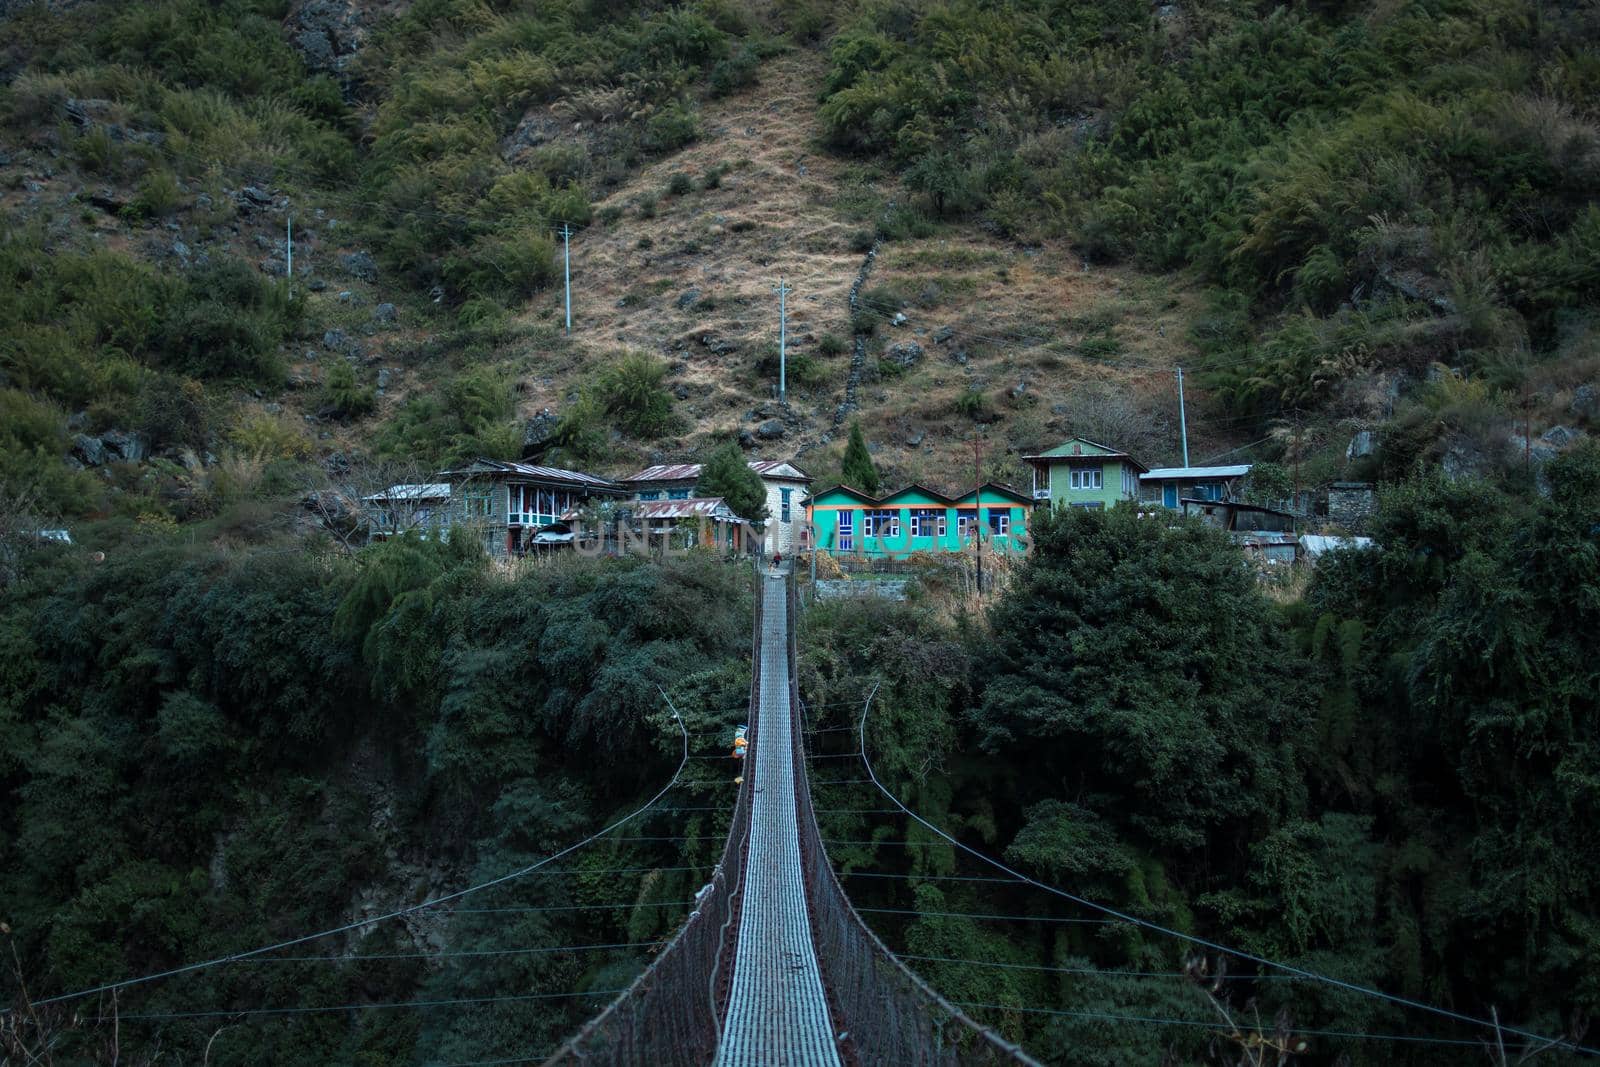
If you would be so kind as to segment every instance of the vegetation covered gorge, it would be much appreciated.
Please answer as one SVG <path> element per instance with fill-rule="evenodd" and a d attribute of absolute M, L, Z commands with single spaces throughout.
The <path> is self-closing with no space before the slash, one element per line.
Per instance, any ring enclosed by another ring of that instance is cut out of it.
<path fill-rule="evenodd" d="M 1385 494 L 1375 550 L 1334 552 L 1299 599 L 1266 596 L 1231 542 L 1198 525 L 1146 521 L 1130 508 L 1039 517 L 1034 556 L 985 620 L 945 617 L 933 605 L 822 604 L 807 615 L 801 640 L 802 684 L 825 726 L 855 725 L 863 696 L 881 682 L 866 728 L 876 772 L 909 806 L 975 848 L 1045 882 L 1153 923 L 1348 982 L 1557 1036 L 1580 1034 L 1598 1005 L 1600 855 L 1590 829 L 1600 797 L 1600 672 L 1591 650 L 1600 609 L 1600 450 L 1590 446 L 1551 464 L 1548 495 L 1513 496 L 1490 484 L 1417 479 Z M 1206 989 L 1246 1028 L 1272 1035 L 1280 1008 L 1310 1047 L 1295 1063 L 1456 1064 L 1482 1054 L 1475 1048 L 1316 1034 L 1397 1034 L 1474 1041 L 1483 1033 L 1326 984 L 1295 980 L 1128 924 L 1000 922 L 931 912 L 1103 919 L 1103 914 L 1025 887 L 958 880 L 1000 876 L 903 818 L 846 813 L 825 816 L 853 900 L 922 915 L 871 915 L 893 949 L 914 955 L 936 986 L 1053 1063 L 1238 1062 L 1241 1048 L 1204 1027 L 1156 1024 L 1158 1018 L 1218 1023 Z M 872 786 L 825 786 L 819 808 L 884 808 Z M 909 874 L 907 883 L 849 876 L 855 870 Z M 1199 958 L 1210 968 L 1200 984 L 1178 973 Z M 1578 1061 L 1556 1050 L 1540 1061 Z"/>
<path fill-rule="evenodd" d="M 749 688 L 750 593 L 747 572 L 704 559 L 554 563 L 522 582 L 493 576 L 478 552 L 454 541 L 392 540 L 348 560 L 272 543 L 222 553 L 159 533 L 120 545 L 97 565 L 75 550 L 43 548 L 28 554 L 0 612 L 0 919 L 8 926 L 0 1000 L 21 1005 L 20 980 L 34 999 L 232 953 L 351 923 L 523 868 L 626 814 L 669 781 L 683 746 L 658 685 L 683 709 L 689 730 L 704 735 L 738 719 Z M 455 903 L 487 912 L 425 912 L 300 945 L 269 960 L 229 964 L 40 1011 L 0 1048 L 19 1062 L 53 1039 L 55 1063 L 113 1062 L 112 1035 L 120 1039 L 120 1062 L 203 1062 L 226 1064 L 460 1062 L 547 1050 L 633 976 L 686 909 L 662 904 L 690 899 L 721 850 L 725 816 L 706 810 L 662 814 L 622 832 L 631 838 L 683 834 L 683 844 L 605 840 L 555 864 L 563 876 L 530 876 Z M 732 776 L 718 774 L 714 785 L 667 795 L 672 809 L 718 807 Z M 301 1009 L 417 1001 L 453 1001 L 428 1008 L 298 1013 Z M 539 951 L 595 944 L 624 945 L 615 951 Z M 382 957 L 354 962 L 304 959 L 350 954 Z M 551 993 L 549 1001 L 495 999 Z"/>

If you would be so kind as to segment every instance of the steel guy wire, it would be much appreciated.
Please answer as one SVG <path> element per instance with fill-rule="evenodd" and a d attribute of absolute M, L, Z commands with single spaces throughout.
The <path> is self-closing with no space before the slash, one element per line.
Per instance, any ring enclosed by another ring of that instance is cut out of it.
<path fill-rule="evenodd" d="M 615 995 L 623 990 L 600 989 L 583 991 L 533 994 L 507 994 L 481 997 L 303 1006 L 289 1006 L 277 1008 L 254 1008 L 169 1012 L 119 1013 L 114 1016 L 96 1017 L 96 1022 L 170 1020 L 193 1018 L 224 1018 L 287 1015 L 320 1014 L 351 1011 L 413 1009 L 463 1006 L 494 1003 L 566 1000 Z"/>
<path fill-rule="evenodd" d="M 462 898 L 489 888 L 518 880 L 541 869 L 547 864 L 571 854 L 636 818 L 669 792 L 677 782 L 688 762 L 688 732 L 674 706 L 673 715 L 682 733 L 683 756 L 670 781 L 642 806 L 601 830 L 562 850 L 524 867 L 481 883 L 377 916 L 289 939 L 273 944 L 115 982 L 105 983 L 88 989 L 37 999 L 33 1003 L 38 1006 L 68 1001 L 138 985 L 268 953 L 400 918 Z M 11 1014 L 15 1008 L 0 1009 L 0 1014 Z"/>
<path fill-rule="evenodd" d="M 1018 1007 L 972 1002 L 956 1001 L 958 1005 L 971 1008 L 1090 1019 L 1160 1025 L 1189 1026 L 1224 1031 L 1241 1031 L 1240 1027 L 1226 1023 L 1200 1020 L 1124 1015 L 1096 1011 Z M 1294 1036 L 1315 1036 L 1461 1046 L 1482 1047 L 1481 1040 L 1397 1034 L 1372 1034 L 1364 1032 L 1290 1028 Z"/>
<path fill-rule="evenodd" d="M 875 690 L 865 701 L 860 721 L 859 732 L 864 764 L 873 784 L 908 816 L 966 853 L 1040 889 L 1121 921 L 1193 944 L 1304 978 L 1461 1022 L 1567 1048 L 1589 1055 L 1600 1055 L 1600 1049 L 1507 1026 L 1452 1010 L 1311 971 L 1151 922 L 1034 879 L 960 842 L 904 805 L 877 777 L 866 750 L 866 726 Z"/>
<path fill-rule="evenodd" d="M 1082 967 L 1066 967 L 923 955 L 896 952 L 898 959 L 929 962 L 965 964 L 993 968 L 1093 976 L 1148 978 L 1187 978 L 1185 971 L 1144 971 Z M 1262 975 L 1227 974 L 1206 976 L 1205 981 L 1278 981 L 1297 982 L 1306 980 L 1297 976 L 1280 974 Z"/>
<path fill-rule="evenodd" d="M 1114 919 L 1094 919 L 1070 917 L 1035 916 L 947 911 L 934 911 L 911 908 L 855 907 L 856 911 L 861 913 L 894 914 L 928 917 L 965 918 L 990 921 L 1045 922 L 1066 925 L 1119 925 L 1121 921 Z"/>
<path fill-rule="evenodd" d="M 693 906 L 695 902 L 691 900 L 676 901 L 636 902 L 597 904 L 504 906 L 490 907 L 475 907 L 453 909 L 453 914 L 486 914 L 531 913 L 574 911 L 607 910 L 654 907 Z"/>
<path fill-rule="evenodd" d="M 891 873 L 859 871 L 851 871 L 837 872 L 841 878 L 870 878 L 900 880 L 989 883 L 1004 884 L 1020 884 L 1017 879 L 980 876 L 938 875 Z"/>
<path fill-rule="evenodd" d="M 341 962 L 355 962 L 367 960 L 398 960 L 490 957 L 548 954 L 587 951 L 602 951 L 635 948 L 646 948 L 664 945 L 666 941 L 656 941 L 529 947 L 475 950 L 446 950 L 434 952 L 388 953 L 306 956 L 263 956 L 237 962 L 241 964 L 254 965 L 272 963 Z"/>

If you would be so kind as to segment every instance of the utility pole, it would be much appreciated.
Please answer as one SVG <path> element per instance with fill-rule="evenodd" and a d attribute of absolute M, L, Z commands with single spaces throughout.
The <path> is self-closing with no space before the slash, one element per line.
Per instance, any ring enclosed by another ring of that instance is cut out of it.
<path fill-rule="evenodd" d="M 780 299 L 780 358 L 779 399 L 780 404 L 786 404 L 786 296 L 794 290 L 784 285 L 782 277 L 774 288 Z"/>
<path fill-rule="evenodd" d="M 1300 487 L 1301 483 L 1300 476 L 1301 450 L 1300 443 L 1301 425 L 1300 414 L 1296 410 L 1294 427 L 1293 446 L 1295 456 L 1294 467 L 1294 484 L 1291 512 L 1298 512 Z"/>
<path fill-rule="evenodd" d="M 561 232 L 564 243 L 564 271 L 565 293 L 565 322 L 566 332 L 569 336 L 572 331 L 572 316 L 570 270 L 570 240 L 571 228 L 568 223 L 563 222 Z"/>
<path fill-rule="evenodd" d="M 973 439 L 973 444 L 975 467 L 975 527 L 974 534 L 976 557 L 976 577 L 977 591 L 980 601 L 983 587 L 982 546 L 983 523 L 982 518 L 981 493 L 982 480 L 981 475 L 981 442 L 975 431 Z"/>
<path fill-rule="evenodd" d="M 287 236 L 286 240 L 287 256 L 286 277 L 292 279 L 293 273 L 293 244 L 292 221 L 292 214 L 287 216 Z"/>
<path fill-rule="evenodd" d="M 1522 403 L 1524 417 L 1525 475 L 1531 475 L 1531 412 L 1532 402 L 1531 397 L 1525 394 Z"/>
<path fill-rule="evenodd" d="M 1181 366 L 1176 368 L 1178 393 L 1180 408 L 1180 430 L 1182 441 L 1182 448 L 1183 466 L 1187 468 L 1189 463 L 1183 381 L 1183 372 Z"/>

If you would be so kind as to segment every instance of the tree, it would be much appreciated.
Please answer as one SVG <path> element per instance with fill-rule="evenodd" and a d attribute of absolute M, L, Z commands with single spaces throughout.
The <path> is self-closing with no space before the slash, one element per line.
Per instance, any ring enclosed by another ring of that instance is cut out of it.
<path fill-rule="evenodd" d="M 764 522 L 768 516 L 766 505 L 766 487 L 759 475 L 748 466 L 736 442 L 728 441 L 716 449 L 703 466 L 696 492 L 701 496 L 722 498 L 735 514 L 754 523 Z"/>
<path fill-rule="evenodd" d="M 846 484 L 875 496 L 880 489 L 880 478 L 869 452 L 859 421 L 854 421 L 852 425 L 842 464 L 842 474 Z"/>
<path fill-rule="evenodd" d="M 1280 622 L 1239 551 L 1226 537 L 1195 522 L 1151 523 L 1131 507 L 1107 510 L 1068 509 L 1039 516 L 1031 560 L 992 615 L 997 668 L 976 721 L 984 748 L 997 753 L 1025 748 L 1038 783 L 1074 783 L 1067 797 L 1044 785 L 1041 800 L 1095 796 L 1098 810 L 1114 813 L 1118 831 L 1170 855 L 1212 846 L 1237 847 L 1238 837 L 1293 811 L 1303 785 L 1285 738 L 1298 736 L 1307 721 L 1305 699 Z"/>

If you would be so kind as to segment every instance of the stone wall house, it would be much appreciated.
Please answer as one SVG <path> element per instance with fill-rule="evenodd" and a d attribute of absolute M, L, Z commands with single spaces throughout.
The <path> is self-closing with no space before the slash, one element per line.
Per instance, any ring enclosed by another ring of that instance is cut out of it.
<path fill-rule="evenodd" d="M 1328 488 L 1327 505 L 1327 517 L 1330 524 L 1358 534 L 1366 530 L 1376 510 L 1376 493 L 1371 483 L 1359 482 L 1335 482 Z"/>

